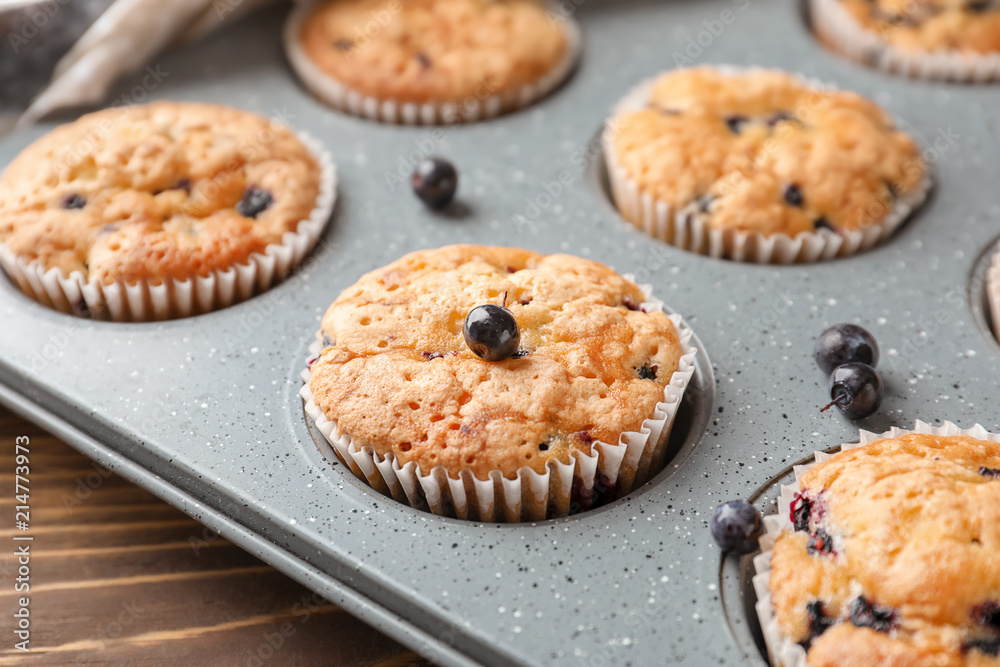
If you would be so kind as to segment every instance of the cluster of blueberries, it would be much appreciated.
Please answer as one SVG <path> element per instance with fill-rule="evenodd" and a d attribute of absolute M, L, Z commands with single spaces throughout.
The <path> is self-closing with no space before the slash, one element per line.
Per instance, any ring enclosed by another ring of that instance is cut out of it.
<path fill-rule="evenodd" d="M 849 419 L 863 419 L 873 414 L 880 407 L 883 396 L 883 384 L 876 369 L 881 351 L 875 337 L 867 330 L 855 324 L 846 323 L 833 326 L 822 333 L 815 343 L 813 356 L 819 367 L 831 376 L 829 381 L 831 402 L 822 411 L 835 406 Z M 716 508 L 711 519 L 710 528 L 714 539 L 723 550 L 743 554 L 756 550 L 758 541 L 763 531 L 763 524 L 759 511 L 746 500 L 735 500 L 723 504 Z"/>

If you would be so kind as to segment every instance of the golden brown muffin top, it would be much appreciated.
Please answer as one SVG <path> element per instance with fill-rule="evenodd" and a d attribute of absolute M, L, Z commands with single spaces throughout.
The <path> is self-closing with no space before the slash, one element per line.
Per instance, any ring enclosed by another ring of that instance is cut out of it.
<path fill-rule="evenodd" d="M 543 255 L 520 249 L 459 245 L 412 253 L 365 276 L 341 294 L 323 317 L 322 328 L 326 346 L 311 367 L 310 385 L 316 405 L 361 447 L 370 446 L 382 457 L 391 451 L 402 466 L 414 460 L 424 474 L 440 464 L 455 478 L 466 467 L 482 480 L 494 469 L 512 479 L 524 465 L 542 473 L 551 459 L 569 463 L 572 450 L 591 453 L 591 442 L 617 443 L 622 433 L 638 430 L 660 402 L 682 355 L 678 333 L 665 313 L 639 310 L 644 295 L 640 288 L 599 263 L 566 255 Z M 466 347 L 462 332 L 466 314 L 480 304 L 501 304 L 506 292 L 506 302 L 520 326 L 520 357 L 492 363 L 479 359 Z"/>
<path fill-rule="evenodd" d="M 321 189 L 318 164 L 304 144 L 286 127 L 251 113 L 218 105 L 182 102 L 158 102 L 147 105 L 105 109 L 54 129 L 21 152 L 0 177 L 0 240 L 21 258 L 40 261 L 45 267 L 82 272 L 85 280 L 95 279 L 107 284 L 120 280 L 158 283 L 167 278 L 182 280 L 246 262 L 252 253 L 260 252 L 309 217 Z"/>
<path fill-rule="evenodd" d="M 841 0 L 845 8 L 860 25 L 893 46 L 911 52 L 928 52 L 948 50 L 985 54 L 1000 52 L 1000 3 L 989 0 Z"/>
<path fill-rule="evenodd" d="M 964 436 L 912 434 L 877 441 L 839 453 L 800 476 L 800 491 L 790 510 L 797 531 L 783 533 L 774 545 L 770 586 L 776 617 L 786 636 L 795 642 L 810 642 L 809 665 L 999 665 L 996 653 L 1000 643 L 1000 480 L 1000 444 Z"/>
<path fill-rule="evenodd" d="M 378 99 L 417 103 L 457 103 L 472 98 L 481 101 L 534 83 L 554 69 L 563 60 L 569 47 L 565 27 L 534 0 L 340 0 L 319 4 L 302 24 L 301 43 L 309 59 L 328 76 L 361 93 Z"/>
<path fill-rule="evenodd" d="M 812 88 L 796 76 L 778 71 L 757 70 L 732 74 L 707 66 L 664 73 L 653 85 L 646 108 L 625 113 L 611 121 L 609 132 L 617 161 L 639 188 L 676 208 L 704 218 L 711 227 L 791 236 L 820 229 L 858 229 L 882 222 L 900 196 L 916 191 L 927 169 L 912 138 L 895 129 L 890 114 L 855 93 Z"/>

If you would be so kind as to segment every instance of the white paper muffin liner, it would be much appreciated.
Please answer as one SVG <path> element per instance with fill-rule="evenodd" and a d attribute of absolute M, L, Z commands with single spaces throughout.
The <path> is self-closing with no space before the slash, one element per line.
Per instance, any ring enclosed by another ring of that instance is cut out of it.
<path fill-rule="evenodd" d="M 1000 244 L 998 244 L 989 269 L 987 275 L 987 296 L 989 303 L 993 333 L 1000 343 Z"/>
<path fill-rule="evenodd" d="M 572 452 L 573 462 L 549 461 L 546 473 L 539 473 L 526 466 L 519 469 L 514 479 L 506 479 L 499 470 L 492 471 L 487 479 L 481 481 L 468 469 L 462 470 L 457 478 L 450 478 L 444 466 L 437 466 L 424 475 L 413 460 L 402 467 L 391 452 L 382 457 L 370 447 L 358 448 L 349 435 L 340 431 L 315 403 L 309 385 L 311 374 L 308 368 L 301 373 L 304 384 L 300 392 L 307 413 L 331 448 L 322 452 L 330 460 L 339 459 L 357 476 L 378 491 L 412 507 L 440 515 L 489 522 L 528 522 L 560 517 L 590 508 L 596 490 L 606 489 L 605 500 L 625 495 L 646 482 L 662 468 L 670 432 L 684 393 L 694 373 L 696 350 L 690 343 L 692 332 L 677 315 L 668 315 L 675 327 L 681 344 L 681 358 L 668 386 L 664 387 L 664 397 L 638 432 L 624 432 L 617 443 L 594 442 L 590 456 L 580 451 Z M 641 286 L 647 297 L 642 306 L 647 312 L 662 311 L 663 303 L 650 295 L 650 286 Z M 317 332 L 317 339 L 310 348 L 310 361 L 320 353 L 321 332 Z"/>
<path fill-rule="evenodd" d="M 299 38 L 301 27 L 316 2 L 306 1 L 297 3 L 285 23 L 283 38 L 286 54 L 293 69 L 308 90 L 322 102 L 337 110 L 379 122 L 410 125 L 447 125 L 481 121 L 523 108 L 546 96 L 565 80 L 572 71 L 579 57 L 582 39 L 578 24 L 571 18 L 550 14 L 550 20 L 557 21 L 563 26 L 567 39 L 567 48 L 563 59 L 546 75 L 532 84 L 481 99 L 474 95 L 461 102 L 437 103 L 414 103 L 368 96 L 327 75 L 309 59 L 301 45 Z"/>
<path fill-rule="evenodd" d="M 774 667 L 807 667 L 805 648 L 784 636 L 773 612 L 770 591 L 771 557 L 774 544 L 782 532 L 794 530 L 790 517 L 790 507 L 795 495 L 799 490 L 799 480 L 803 474 L 815 465 L 831 458 L 834 454 L 817 451 L 814 463 L 794 467 L 795 483 L 781 486 L 777 514 L 764 517 L 765 532 L 760 539 L 761 553 L 754 557 L 753 562 L 756 573 L 752 580 L 757 599 L 756 610 L 771 662 Z M 937 427 L 918 420 L 912 430 L 893 428 L 882 435 L 860 430 L 860 441 L 856 443 L 843 443 L 840 451 L 850 450 L 884 438 L 893 438 L 912 433 L 945 436 L 967 435 L 977 439 L 1000 442 L 1000 435 L 989 432 L 979 424 L 969 429 L 963 429 L 948 421 Z"/>
<path fill-rule="evenodd" d="M 812 26 L 821 39 L 843 55 L 855 61 L 885 71 L 928 80 L 944 80 L 982 83 L 1000 80 L 1000 53 L 984 54 L 951 50 L 924 52 L 903 50 L 888 43 L 877 34 L 861 25 L 843 6 L 840 0 L 810 0 L 810 7 Z"/>
<path fill-rule="evenodd" d="M 296 136 L 304 143 L 318 163 L 321 172 L 320 189 L 315 206 L 308 218 L 299 222 L 295 232 L 285 232 L 281 242 L 268 245 L 262 253 L 253 253 L 245 264 L 237 264 L 224 270 L 217 270 L 204 277 L 196 276 L 185 280 L 167 279 L 157 285 L 144 279 L 131 284 L 122 280 L 107 285 L 96 279 L 85 280 L 81 271 L 75 271 L 66 276 L 60 267 L 48 269 L 37 259 L 29 261 L 15 254 L 6 244 L 0 243 L 0 265 L 26 295 L 45 305 L 65 313 L 120 322 L 154 321 L 191 316 L 225 308 L 266 290 L 286 277 L 311 251 L 331 217 L 336 197 L 337 182 L 335 166 L 330 153 L 317 141 L 305 133 L 297 132 Z"/>
<path fill-rule="evenodd" d="M 646 108 L 656 77 L 642 82 L 618 103 L 604 129 L 602 140 L 613 201 L 623 218 L 656 239 L 686 250 L 715 258 L 763 264 L 813 263 L 851 255 L 868 250 L 884 242 L 925 200 L 932 184 L 928 169 L 919 185 L 911 192 L 899 197 L 882 221 L 859 230 L 802 232 L 793 237 L 786 234 L 765 235 L 759 232 L 712 228 L 704 217 L 693 211 L 691 206 L 679 209 L 647 192 L 635 181 L 631 179 L 617 158 L 614 148 L 616 121 L 622 114 Z M 721 65 L 715 68 L 726 74 L 752 73 L 766 70 Z M 804 84 L 815 90 L 836 90 L 835 86 L 797 75 Z"/>

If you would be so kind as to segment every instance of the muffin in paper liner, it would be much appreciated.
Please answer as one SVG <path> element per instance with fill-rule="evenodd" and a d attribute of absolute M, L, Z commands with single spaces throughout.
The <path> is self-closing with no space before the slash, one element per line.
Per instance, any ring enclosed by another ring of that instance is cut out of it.
<path fill-rule="evenodd" d="M 996 249 L 989 269 L 987 273 L 987 295 L 990 310 L 992 329 L 995 336 L 1000 343 L 1000 243 Z"/>
<path fill-rule="evenodd" d="M 45 305 L 67 314 L 121 322 L 144 322 L 187 317 L 225 308 L 265 291 L 288 275 L 311 251 L 331 217 L 336 198 L 337 183 L 336 170 L 331 154 L 316 140 L 304 132 L 295 132 L 296 137 L 304 144 L 316 160 L 321 171 L 319 195 L 309 217 L 299 222 L 295 232 L 285 232 L 281 242 L 268 245 L 263 253 L 252 253 L 245 264 L 236 264 L 224 270 L 216 270 L 205 276 L 193 276 L 185 280 L 166 279 L 158 284 L 143 280 L 132 283 L 121 280 L 107 284 L 95 278 L 85 281 L 82 272 L 74 271 L 67 276 L 61 268 L 46 269 L 39 259 L 28 261 L 12 252 L 6 244 L 0 243 L 0 265 L 24 294 Z"/>
<path fill-rule="evenodd" d="M 796 482 L 781 486 L 777 514 L 764 516 L 765 532 L 760 539 L 761 552 L 753 558 L 755 574 L 752 581 L 757 600 L 755 607 L 772 665 L 776 667 L 807 667 L 807 655 L 804 647 L 785 638 L 773 611 L 770 590 L 771 558 L 773 546 L 780 535 L 787 530 L 795 530 L 789 518 L 792 500 L 799 489 L 798 480 L 810 468 L 831 458 L 834 454 L 819 451 L 815 453 L 815 463 L 794 466 Z M 861 447 L 877 440 L 897 437 L 911 433 L 944 436 L 954 436 L 963 435 L 994 442 L 1000 442 L 1000 435 L 989 432 L 979 424 L 967 429 L 963 429 L 948 421 L 937 427 L 917 420 L 913 429 L 902 429 L 895 427 L 881 435 L 861 430 L 859 442 L 842 444 L 839 451 L 845 451 Z"/>
<path fill-rule="evenodd" d="M 645 108 L 655 81 L 655 77 L 643 82 L 631 91 L 615 106 L 602 134 L 606 166 L 613 202 L 624 219 L 654 238 L 683 249 L 714 258 L 763 264 L 811 263 L 849 256 L 874 248 L 889 238 L 896 230 L 925 200 L 932 186 L 932 181 L 927 169 L 918 187 L 895 200 L 892 208 L 880 222 L 858 230 L 843 229 L 838 232 L 822 229 L 815 232 L 802 232 L 793 237 L 786 234 L 766 234 L 725 228 L 712 228 L 694 205 L 678 209 L 643 190 L 639 184 L 630 178 L 615 154 L 613 140 L 617 130 L 615 120 L 625 113 Z M 742 74 L 768 70 L 722 65 L 713 67 L 725 74 Z M 816 90 L 837 90 L 835 86 L 797 75 L 808 86 Z"/>
<path fill-rule="evenodd" d="M 283 39 L 286 54 L 293 69 L 310 92 L 322 102 L 337 110 L 383 123 L 411 125 L 449 125 L 482 121 L 524 108 L 543 98 L 556 89 L 572 73 L 580 54 L 582 39 L 579 25 L 570 17 L 559 14 L 553 9 L 548 10 L 549 20 L 560 23 L 566 35 L 567 47 L 563 59 L 548 73 L 533 83 L 499 94 L 485 97 L 471 96 L 461 102 L 425 103 L 404 102 L 393 99 L 381 99 L 363 94 L 326 74 L 308 57 L 300 42 L 301 28 L 317 2 L 306 1 L 296 3 L 284 26 Z"/>
<path fill-rule="evenodd" d="M 862 63 L 884 71 L 922 79 L 985 83 L 1000 80 L 1000 53 L 983 53 L 954 50 L 924 51 L 910 51 L 899 48 L 887 42 L 874 32 L 863 27 L 838 0 L 809 0 L 812 28 L 821 39 L 836 51 L 856 62 Z"/>
<path fill-rule="evenodd" d="M 370 447 L 357 448 L 348 433 L 342 433 L 314 402 L 310 385 L 311 373 L 308 367 L 302 372 L 303 386 L 300 391 L 306 413 L 324 437 L 330 449 L 320 448 L 329 460 L 339 459 L 359 478 L 381 493 L 412 507 L 439 515 L 488 522 L 529 522 L 561 517 L 591 508 L 602 487 L 610 491 L 608 500 L 626 495 L 646 482 L 663 468 L 670 433 L 685 391 L 694 373 L 697 350 L 689 343 L 694 332 L 685 325 L 679 315 L 669 314 L 681 344 L 681 357 L 668 385 L 664 389 L 664 397 L 638 432 L 624 432 L 617 443 L 595 442 L 589 456 L 578 450 L 573 452 L 571 464 L 550 459 L 544 475 L 525 466 L 519 469 L 514 479 L 508 479 L 498 470 L 493 470 L 487 479 L 479 479 L 468 469 L 462 470 L 458 478 L 451 478 L 443 466 L 437 466 L 424 475 L 413 460 L 401 467 L 391 452 L 382 457 Z M 646 295 L 642 308 L 648 311 L 663 311 L 663 303 L 652 297 L 649 286 L 640 286 Z M 318 332 L 310 350 L 309 364 L 319 353 L 322 333 Z"/>

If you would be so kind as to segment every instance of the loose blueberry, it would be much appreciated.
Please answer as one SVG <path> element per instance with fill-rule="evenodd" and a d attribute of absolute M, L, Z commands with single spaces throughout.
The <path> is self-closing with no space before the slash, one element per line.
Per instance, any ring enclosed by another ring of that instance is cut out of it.
<path fill-rule="evenodd" d="M 848 419 L 863 419 L 873 414 L 880 407 L 883 396 L 883 387 L 881 379 L 876 371 L 868 365 L 854 362 L 837 367 L 833 372 L 830 379 L 830 394 L 832 401 L 822 411 L 826 410 L 835 405 Z"/>
<path fill-rule="evenodd" d="M 995 479 L 1000 478 L 1000 469 L 989 468 L 984 466 L 979 469 L 979 474 L 987 478 L 991 479 Z"/>
<path fill-rule="evenodd" d="M 735 500 L 723 504 L 717 507 L 713 514 L 710 524 L 712 536 L 723 551 L 730 551 L 740 554 L 748 553 L 757 549 L 758 541 L 763 531 L 763 526 L 760 514 L 751 504 L 744 500 Z"/>
<path fill-rule="evenodd" d="M 236 205 L 236 210 L 241 216 L 255 219 L 262 212 L 269 208 L 274 201 L 270 192 L 252 185 L 245 190 L 243 197 Z"/>
<path fill-rule="evenodd" d="M 70 194 L 63 198 L 61 202 L 61 207 L 68 210 L 81 209 L 86 205 L 86 199 L 78 194 Z"/>
<path fill-rule="evenodd" d="M 412 176 L 412 187 L 415 193 L 425 204 L 434 209 L 441 209 L 447 206 L 454 198 L 458 185 L 458 175 L 454 166 L 449 162 L 440 158 L 428 158 L 418 165 Z"/>
<path fill-rule="evenodd" d="M 831 373 L 836 367 L 849 363 L 857 362 L 876 368 L 879 362 L 880 352 L 879 346 L 874 336 L 864 328 L 854 324 L 847 323 L 833 326 L 822 333 L 816 341 L 814 348 L 814 360 L 825 373 Z"/>
<path fill-rule="evenodd" d="M 837 624 L 837 619 L 827 615 L 822 601 L 817 600 L 807 603 L 806 607 L 810 636 L 810 640 L 823 634 L 829 628 Z"/>
<path fill-rule="evenodd" d="M 793 183 L 785 187 L 783 195 L 785 200 L 790 206 L 797 207 L 802 207 L 804 203 L 804 198 L 800 187 Z"/>
<path fill-rule="evenodd" d="M 500 361 L 510 358 L 518 349 L 520 338 L 517 322 L 510 311 L 500 306 L 489 304 L 474 308 L 466 317 L 463 332 L 466 343 L 472 352 L 482 359 L 489 361 Z"/>
<path fill-rule="evenodd" d="M 863 596 L 859 596 L 852 604 L 850 610 L 850 620 L 856 627 L 868 627 L 878 632 L 889 632 L 896 624 L 896 614 L 894 610 L 874 604 Z"/>

